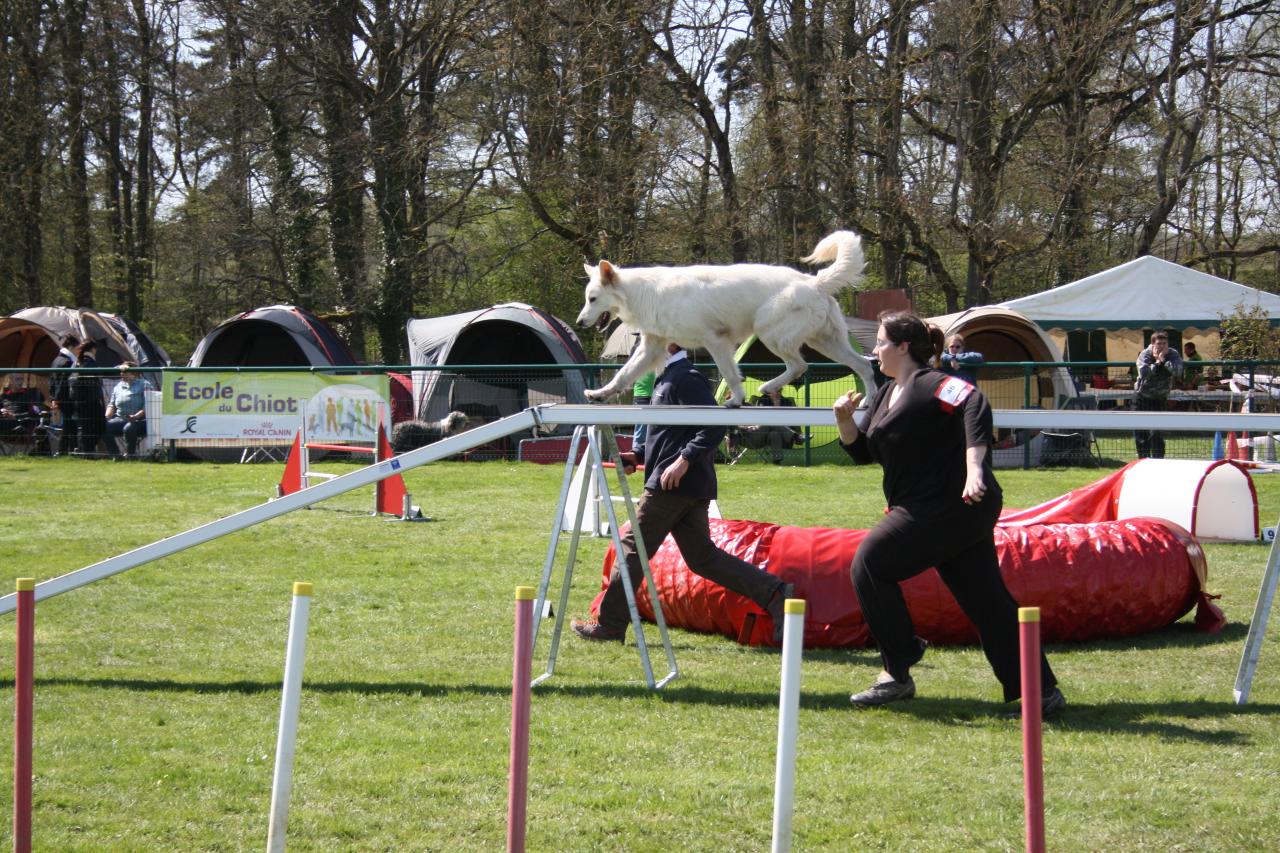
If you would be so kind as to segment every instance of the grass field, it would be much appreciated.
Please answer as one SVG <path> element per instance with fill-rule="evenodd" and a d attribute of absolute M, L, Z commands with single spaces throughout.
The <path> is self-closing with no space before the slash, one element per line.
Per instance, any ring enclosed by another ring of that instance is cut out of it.
<path fill-rule="evenodd" d="M 37 850 L 238 850 L 264 847 L 292 581 L 315 583 L 288 836 L 291 850 L 498 850 L 504 846 L 514 587 L 540 578 L 562 472 L 558 466 L 440 463 L 408 472 L 408 487 L 435 522 L 403 524 L 368 518 L 369 488 L 40 603 L 37 616 L 34 827 Z M 1188 620 L 1140 639 L 1048 648 L 1071 705 L 1044 733 L 1048 847 L 1055 850 L 1280 850 L 1276 803 L 1280 780 L 1280 637 L 1272 628 L 1249 706 L 1230 704 L 1232 681 L 1268 551 L 1263 546 L 1208 544 L 1210 583 L 1231 622 L 1217 637 L 1195 634 Z M 771 826 L 779 654 L 677 630 L 672 634 L 681 676 L 661 693 L 645 688 L 634 643 L 604 648 L 565 638 L 554 678 L 533 693 L 528 840 L 530 850 L 768 850 Z M 920 698 L 889 709 L 854 712 L 846 698 L 874 678 L 879 660 L 868 650 L 807 652 L 804 659 L 794 826 L 796 850 L 1013 850 L 1023 846 L 1021 739 L 1019 723 L 1000 719 L 997 685 L 977 648 L 937 648 L 915 670 Z M 10 576 L 52 577 L 255 504 L 273 491 L 281 465 L 123 465 L 75 460 L 0 458 L 0 547 Z M 765 465 L 721 470 L 721 505 L 727 516 L 808 525 L 868 527 L 881 513 L 878 470 L 828 466 L 800 470 Z M 1027 506 L 1091 481 L 1100 471 L 1002 472 L 1008 506 Z M 584 538 L 571 598 L 579 614 L 597 589 L 604 542 Z M 0 717 L 13 717 L 12 639 L 0 641 Z M 1280 477 L 1256 477 L 1264 525 L 1280 515 Z M 535 651 L 535 672 L 546 666 L 546 631 Z M 0 788 L 11 803 L 10 756 Z"/>

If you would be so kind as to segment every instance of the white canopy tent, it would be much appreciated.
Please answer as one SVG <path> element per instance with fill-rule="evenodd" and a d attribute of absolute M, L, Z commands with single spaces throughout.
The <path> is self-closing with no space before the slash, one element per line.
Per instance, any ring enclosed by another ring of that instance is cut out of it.
<path fill-rule="evenodd" d="M 1067 332 L 1106 330 L 1106 360 L 1123 361 L 1134 359 L 1144 344 L 1143 329 L 1173 329 L 1181 331 L 1184 340 L 1193 340 L 1203 355 L 1212 359 L 1218 356 L 1216 331 L 1222 318 L 1233 315 L 1239 305 L 1247 309 L 1258 305 L 1268 314 L 1273 325 L 1280 325 L 1280 297 L 1152 256 L 1145 256 L 1059 287 L 999 304 L 1020 312 L 1048 331 L 1068 359 L 1076 358 L 1067 345 Z"/>

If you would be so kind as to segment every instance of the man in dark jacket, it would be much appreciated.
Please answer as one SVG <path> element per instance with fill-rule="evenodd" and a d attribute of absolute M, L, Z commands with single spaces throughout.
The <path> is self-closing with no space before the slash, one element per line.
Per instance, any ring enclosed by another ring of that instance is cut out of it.
<path fill-rule="evenodd" d="M 641 463 L 646 465 L 645 489 L 636 506 L 636 518 L 645 544 L 651 555 L 671 533 L 687 566 L 697 574 L 746 597 L 761 607 L 773 620 L 775 642 L 780 642 L 783 620 L 783 603 L 793 592 L 792 585 L 716 547 L 709 532 L 708 506 L 718 496 L 713 456 L 726 431 L 724 427 L 667 425 L 650 425 L 644 446 L 621 455 L 628 472 Z M 716 405 L 709 381 L 692 366 L 684 349 L 672 343 L 666 365 L 656 382 L 651 406 Z M 581 638 L 597 641 L 623 641 L 630 618 L 621 572 L 615 567 L 595 620 L 573 620 L 570 625 Z M 634 592 L 645 578 L 633 533 L 629 531 L 622 540 L 622 554 Z"/>
<path fill-rule="evenodd" d="M 1166 411 L 1170 392 L 1175 382 L 1181 378 L 1183 371 L 1183 361 L 1176 348 L 1169 348 L 1167 332 L 1157 331 L 1152 335 L 1149 346 L 1141 351 L 1136 361 L 1137 379 L 1135 385 L 1134 409 L 1138 411 Z M 1165 444 L 1163 434 L 1157 430 L 1136 430 L 1135 434 L 1136 452 L 1138 458 L 1164 458 Z"/>

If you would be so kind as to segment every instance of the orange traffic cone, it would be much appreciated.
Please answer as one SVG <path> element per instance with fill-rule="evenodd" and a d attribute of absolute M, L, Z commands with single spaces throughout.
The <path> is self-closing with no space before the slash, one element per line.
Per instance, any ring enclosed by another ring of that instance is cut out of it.
<path fill-rule="evenodd" d="M 283 475 L 277 490 L 277 498 L 299 491 L 303 488 L 302 483 L 302 469 L 301 454 L 306 452 L 301 445 L 301 430 L 295 436 L 295 440 L 288 455 Z"/>
<path fill-rule="evenodd" d="M 376 502 L 377 512 L 390 515 L 401 516 L 405 515 L 405 501 L 407 490 L 401 474 L 399 473 L 376 482 Z M 376 460 L 383 461 L 392 458 L 393 454 L 385 428 L 380 424 Z"/>

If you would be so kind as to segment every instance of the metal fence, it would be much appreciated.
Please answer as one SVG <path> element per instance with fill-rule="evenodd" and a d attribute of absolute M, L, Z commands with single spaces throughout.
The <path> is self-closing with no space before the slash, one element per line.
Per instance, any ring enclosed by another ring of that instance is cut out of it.
<path fill-rule="evenodd" d="M 336 368 L 168 368 L 180 372 L 294 373 L 299 372 L 392 376 L 391 421 L 396 424 L 416 418 L 435 422 L 456 411 L 473 427 L 542 403 L 581 402 L 581 388 L 601 387 L 620 368 L 618 364 L 555 365 L 368 366 Z M 1071 409 L 1122 410 L 1132 407 L 1134 377 L 1131 363 L 991 363 L 978 368 L 978 385 L 996 409 Z M 0 401 L 0 453 L 65 454 L 95 458 L 111 456 L 111 438 L 92 434 L 72 448 L 63 437 L 72 418 L 93 425 L 93 401 L 76 404 L 91 410 L 49 410 L 48 386 L 53 373 L 64 372 L 48 368 L 11 370 L 6 387 L 20 386 L 27 394 L 15 412 L 9 396 Z M 1280 362 L 1196 362 L 1169 396 L 1169 411 L 1280 412 Z M 1051 430 L 1000 430 L 994 456 L 1001 467 L 1119 464 L 1135 459 L 1137 450 L 1133 431 L 1055 432 Z M 848 462 L 831 427 L 796 426 L 792 428 L 732 428 L 721 450 L 724 461 L 736 464 L 805 465 Z M 142 368 L 156 390 L 147 397 L 148 434 L 139 447 L 139 456 L 155 460 L 282 461 L 291 440 L 272 441 L 161 439 L 163 370 Z M 1275 444 L 1271 436 L 1237 436 L 1188 432 L 1165 432 L 1165 455 L 1170 458 L 1207 459 L 1230 453 L 1234 437 L 1238 453 L 1275 459 Z M 465 453 L 466 460 L 563 461 L 568 436 L 536 431 L 508 437 Z M 783 405 L 826 407 L 854 385 L 852 376 L 843 366 L 819 363 L 782 393 Z M 743 364 L 748 403 L 770 404 L 758 396 L 759 385 L 783 369 L 777 364 Z M 113 367 L 78 372 L 80 383 L 99 381 L 99 413 L 119 374 Z M 429 404 L 414 403 L 414 374 L 419 393 L 429 385 L 433 394 Z M 714 364 L 697 365 L 717 386 L 721 380 Z M 426 441 L 443 430 L 435 424 L 425 426 Z"/>

